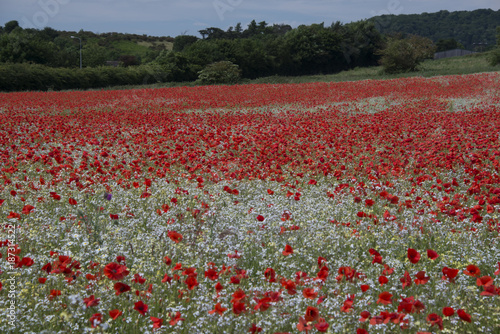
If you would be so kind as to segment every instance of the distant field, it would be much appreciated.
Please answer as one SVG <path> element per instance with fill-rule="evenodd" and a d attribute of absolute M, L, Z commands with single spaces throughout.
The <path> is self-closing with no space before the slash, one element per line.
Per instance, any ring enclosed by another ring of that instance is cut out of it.
<path fill-rule="evenodd" d="M 168 50 L 172 50 L 173 48 L 173 43 L 171 42 L 164 41 L 154 42 L 142 41 L 138 41 L 137 44 L 141 46 L 150 47 L 161 45 L 164 45 L 167 51 Z"/>

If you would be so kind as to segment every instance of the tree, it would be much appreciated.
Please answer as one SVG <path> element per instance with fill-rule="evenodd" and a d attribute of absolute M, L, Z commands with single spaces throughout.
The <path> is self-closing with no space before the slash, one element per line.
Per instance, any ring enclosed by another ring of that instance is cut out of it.
<path fill-rule="evenodd" d="M 159 64 L 164 72 L 167 73 L 167 80 L 179 82 L 184 81 L 194 81 L 197 77 L 197 66 L 190 61 L 184 53 L 177 52 L 171 51 L 163 51 L 156 60 L 157 64 Z"/>
<path fill-rule="evenodd" d="M 499 25 L 496 29 L 496 37 L 497 43 L 496 47 L 491 53 L 490 60 L 490 64 L 493 66 L 500 64 L 500 27 Z"/>
<path fill-rule="evenodd" d="M 234 84 L 238 82 L 241 76 L 241 73 L 237 65 L 229 61 L 221 61 L 206 66 L 203 70 L 199 72 L 198 82 L 202 84 Z"/>
<path fill-rule="evenodd" d="M 465 47 L 460 43 L 454 39 L 452 38 L 448 38 L 450 39 L 440 39 L 436 44 L 436 52 L 440 52 L 455 49 L 464 49 Z"/>
<path fill-rule="evenodd" d="M 243 30 L 240 22 L 238 22 L 235 27 L 234 31 L 239 35 L 243 32 Z"/>
<path fill-rule="evenodd" d="M 295 75 L 326 73 L 337 72 L 347 67 L 347 63 L 341 49 L 342 36 L 338 32 L 324 28 L 324 23 L 319 24 L 313 24 L 309 26 L 302 25 L 291 31 L 285 35 L 287 47 L 293 60 L 293 71 Z"/>
<path fill-rule="evenodd" d="M 19 27 L 19 25 L 18 21 L 14 20 L 7 22 L 4 27 L 4 32 L 8 34 L 18 27 Z"/>
<path fill-rule="evenodd" d="M 180 35 L 174 38 L 174 40 L 173 51 L 180 52 L 187 46 L 188 46 L 194 43 L 198 40 L 198 37 L 189 35 Z"/>
<path fill-rule="evenodd" d="M 394 37 L 389 39 L 387 46 L 381 53 L 382 55 L 380 62 L 386 73 L 398 73 L 415 71 L 421 62 L 426 59 L 433 58 L 435 47 L 430 39 L 420 36 L 414 35 L 407 38 Z"/>

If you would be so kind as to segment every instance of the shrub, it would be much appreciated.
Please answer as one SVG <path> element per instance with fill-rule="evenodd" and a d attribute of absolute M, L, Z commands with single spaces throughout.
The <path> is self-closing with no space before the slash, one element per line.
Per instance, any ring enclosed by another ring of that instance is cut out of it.
<path fill-rule="evenodd" d="M 77 69 L 48 67 L 43 65 L 23 63 L 16 64 L 0 64 L 0 91 L 15 91 L 38 90 L 42 91 L 51 90 L 100 88 L 121 85 L 136 85 L 160 82 L 165 82 L 167 78 L 167 73 L 161 67 L 143 66 L 116 67 L 101 67 Z"/>
<path fill-rule="evenodd" d="M 241 75 L 238 65 L 234 64 L 229 61 L 221 61 L 206 66 L 203 70 L 199 72 L 198 82 L 202 84 L 233 84 L 237 83 L 240 79 Z"/>
<path fill-rule="evenodd" d="M 500 26 L 498 26 L 496 30 L 497 32 L 497 44 L 496 48 L 492 51 L 489 59 L 492 66 L 494 66 L 498 64 L 500 64 Z"/>
<path fill-rule="evenodd" d="M 386 73 L 398 73 L 416 71 L 419 64 L 426 59 L 432 59 L 434 55 L 435 47 L 430 39 L 414 35 L 408 38 L 391 38 L 388 43 L 386 48 L 381 52 L 382 56 L 380 62 Z"/>
<path fill-rule="evenodd" d="M 491 52 L 489 58 L 490 65 L 494 66 L 498 64 L 500 64 L 500 46 L 498 46 L 493 50 Z"/>

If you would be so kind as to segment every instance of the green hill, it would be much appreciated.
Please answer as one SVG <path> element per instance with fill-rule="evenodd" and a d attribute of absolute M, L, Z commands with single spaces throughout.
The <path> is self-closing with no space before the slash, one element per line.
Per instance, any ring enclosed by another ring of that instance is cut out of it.
<path fill-rule="evenodd" d="M 418 35 L 429 38 L 435 42 L 444 39 L 454 39 L 463 45 L 466 49 L 478 51 L 483 51 L 495 46 L 495 41 L 496 27 L 500 25 L 500 10 L 495 11 L 491 9 L 479 9 L 472 11 L 459 11 L 451 12 L 444 10 L 434 13 L 428 13 L 404 15 L 384 15 L 372 17 L 369 20 L 375 23 L 377 29 L 383 34 L 393 34 L 398 33 Z"/>

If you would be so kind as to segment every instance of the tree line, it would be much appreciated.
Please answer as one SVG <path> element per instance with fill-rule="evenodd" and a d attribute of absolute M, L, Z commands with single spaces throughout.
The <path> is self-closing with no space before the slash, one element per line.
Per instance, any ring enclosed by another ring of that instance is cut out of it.
<path fill-rule="evenodd" d="M 57 31 L 51 28 L 38 29 L 24 29 L 15 21 L 11 21 L 0 27 L 0 91 L 22 90 L 75 89 L 97 88 L 118 85 L 173 82 L 226 83 L 234 83 L 243 78 L 251 79 L 272 75 L 295 76 L 315 74 L 328 74 L 359 67 L 382 65 L 386 72 L 394 73 L 417 70 L 419 62 L 433 57 L 434 52 L 464 46 L 453 38 L 440 39 L 435 43 L 429 38 L 408 34 L 381 34 L 380 29 L 381 21 L 371 19 L 345 24 L 336 21 L 330 25 L 321 24 L 301 25 L 293 29 L 290 25 L 251 21 L 245 29 L 240 23 L 225 30 L 213 26 L 199 31 L 200 36 L 182 35 L 172 38 L 130 34 Z M 73 37 L 82 39 L 83 69 L 78 71 L 70 70 L 79 67 L 79 41 Z M 110 60 L 116 60 L 110 64 L 118 67 L 103 66 Z"/>
<path fill-rule="evenodd" d="M 473 51 L 485 51 L 494 48 L 496 43 L 496 28 L 500 23 L 500 10 L 495 11 L 491 9 L 480 9 L 471 11 L 457 11 L 451 12 L 444 10 L 433 13 L 412 14 L 406 15 L 382 15 L 373 17 L 368 20 L 374 23 L 379 31 L 383 34 L 401 33 L 421 36 L 429 38 L 436 43 L 441 40 L 455 40 L 459 45 L 454 45 Z"/>

